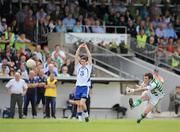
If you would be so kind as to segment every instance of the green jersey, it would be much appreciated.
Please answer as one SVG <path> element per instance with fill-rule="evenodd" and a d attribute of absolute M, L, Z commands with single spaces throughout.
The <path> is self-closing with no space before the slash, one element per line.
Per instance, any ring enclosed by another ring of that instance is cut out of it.
<path fill-rule="evenodd" d="M 158 80 L 156 79 L 152 79 L 147 87 L 148 89 L 151 93 L 152 94 L 156 96 L 163 96 L 165 92 L 164 91 L 164 87 L 162 83 Z"/>

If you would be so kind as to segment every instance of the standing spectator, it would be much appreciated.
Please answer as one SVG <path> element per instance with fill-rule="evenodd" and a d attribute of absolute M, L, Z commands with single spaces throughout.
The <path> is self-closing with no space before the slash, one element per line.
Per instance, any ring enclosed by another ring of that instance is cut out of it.
<path fill-rule="evenodd" d="M 44 10 L 43 8 L 40 8 L 38 12 L 36 14 L 36 19 L 38 20 L 45 19 L 45 18 L 47 15 Z"/>
<path fill-rule="evenodd" d="M 158 38 L 165 37 L 166 34 L 165 29 L 165 25 L 162 23 L 161 22 L 158 28 L 156 28 L 155 33 Z"/>
<path fill-rule="evenodd" d="M 15 110 L 16 102 L 18 106 L 19 118 L 22 118 L 23 117 L 22 112 L 23 97 L 26 93 L 28 87 L 24 80 L 21 79 L 21 77 L 20 73 L 16 72 L 15 74 L 15 78 L 10 80 L 6 85 L 6 87 L 8 90 L 9 95 L 11 96 L 10 107 L 11 118 L 14 118 L 15 112 Z"/>
<path fill-rule="evenodd" d="M 27 84 L 28 88 L 24 99 L 24 106 L 23 113 L 25 118 L 27 117 L 28 109 L 29 102 L 31 102 L 32 112 L 32 118 L 36 118 L 37 114 L 36 109 L 36 100 L 37 88 L 36 90 L 37 86 L 37 80 L 35 78 L 35 72 L 31 70 L 29 73 L 29 79 L 27 80 Z"/>
<path fill-rule="evenodd" d="M 16 15 L 16 19 L 19 31 L 19 32 L 23 33 L 21 32 L 24 32 L 24 22 L 26 15 L 27 17 L 29 7 L 26 5 L 26 7 L 25 5 L 21 11 L 20 9 Z"/>
<path fill-rule="evenodd" d="M 45 86 L 47 82 L 47 79 L 44 73 L 44 70 L 42 69 L 40 69 L 38 76 L 38 84 L 37 88 L 38 86 L 37 91 L 37 100 L 36 105 L 37 109 L 39 104 L 40 104 L 40 101 L 42 101 L 43 107 L 43 113 L 45 117 L 45 95 L 44 97 L 45 91 Z"/>
<path fill-rule="evenodd" d="M 96 15 L 99 14 L 99 9 L 97 5 L 97 0 L 92 0 L 92 4 L 88 7 L 89 15 L 90 16 L 94 17 L 95 18 L 99 17 Z"/>
<path fill-rule="evenodd" d="M 175 97 L 174 95 L 175 107 L 175 114 L 178 115 L 179 108 L 180 104 L 180 86 L 176 86 Z"/>
<path fill-rule="evenodd" d="M 33 16 L 33 11 L 30 9 L 29 8 L 28 14 L 25 18 L 24 23 L 25 28 L 25 32 L 29 39 L 33 40 L 33 39 L 34 35 L 33 37 L 34 33 L 33 35 L 34 32 L 36 21 L 34 17 Z"/>
<path fill-rule="evenodd" d="M 98 18 L 104 19 L 103 18 L 105 14 L 109 14 L 109 8 L 107 4 L 106 6 L 106 0 L 102 0 L 101 4 L 98 6 L 99 11 L 98 14 Z"/>
<path fill-rule="evenodd" d="M 49 105 L 51 105 L 51 116 L 54 118 L 56 118 L 56 104 L 57 88 L 57 79 L 56 81 L 54 73 L 52 73 L 48 76 L 50 77 L 47 79 L 47 85 L 45 85 L 46 90 L 45 91 L 45 100 L 46 104 L 45 108 L 46 114 L 45 118 L 50 118 L 50 110 Z"/>
<path fill-rule="evenodd" d="M 56 20 L 60 18 L 61 18 L 60 6 L 58 5 L 56 5 L 56 9 L 50 14 L 52 19 L 55 21 Z"/>
<path fill-rule="evenodd" d="M 92 33 L 93 32 L 92 29 L 91 24 L 89 19 L 87 19 L 89 18 L 85 19 L 85 24 L 83 32 L 88 33 Z"/>
<path fill-rule="evenodd" d="M 55 0 L 50 0 L 52 1 L 48 2 L 47 8 L 46 9 L 49 16 L 54 10 L 55 12 L 56 7 Z"/>

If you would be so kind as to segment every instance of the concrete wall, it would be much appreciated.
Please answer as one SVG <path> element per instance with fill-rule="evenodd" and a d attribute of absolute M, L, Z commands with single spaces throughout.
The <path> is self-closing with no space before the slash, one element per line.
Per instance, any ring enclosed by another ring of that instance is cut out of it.
<path fill-rule="evenodd" d="M 129 96 L 123 95 L 122 92 L 123 91 L 122 89 L 129 84 L 137 84 L 134 82 L 130 82 L 126 81 L 128 82 L 110 82 L 107 84 L 100 82 L 102 83 L 94 83 L 93 87 L 93 91 L 91 103 L 92 112 L 91 114 L 91 118 L 100 119 L 112 118 L 112 119 L 117 117 L 117 114 L 111 110 L 112 106 L 117 103 L 124 107 L 128 108 L 127 115 L 126 117 L 130 118 L 134 118 L 138 116 L 140 114 L 144 107 L 144 105 L 141 106 L 133 111 L 129 109 L 128 102 Z M 60 83 L 62 82 L 58 81 L 58 95 L 56 101 L 57 99 L 57 108 L 66 108 L 66 102 L 69 96 L 69 93 L 73 92 L 75 87 L 75 84 L 71 82 L 66 82 L 62 84 Z M 0 84 L 0 109 L 1 109 L 5 107 L 9 107 L 10 100 L 10 96 L 8 95 L 7 95 L 5 87 L 6 82 L 3 83 L 1 79 Z M 62 109 L 61 110 L 61 112 L 58 112 L 57 115 L 58 117 L 62 117 Z M 136 95 L 135 96 L 131 96 L 131 97 L 136 98 L 140 96 Z"/>

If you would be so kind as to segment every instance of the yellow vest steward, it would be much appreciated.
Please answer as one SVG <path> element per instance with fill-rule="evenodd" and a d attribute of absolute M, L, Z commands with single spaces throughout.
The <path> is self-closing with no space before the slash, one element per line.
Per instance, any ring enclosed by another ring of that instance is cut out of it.
<path fill-rule="evenodd" d="M 55 88 L 51 87 L 49 88 L 48 86 L 45 91 L 45 96 L 54 97 L 58 96 L 57 95 L 57 87 L 53 87 Z M 49 78 L 47 81 L 47 84 L 56 84 L 57 80 L 56 79 L 51 82 Z"/>

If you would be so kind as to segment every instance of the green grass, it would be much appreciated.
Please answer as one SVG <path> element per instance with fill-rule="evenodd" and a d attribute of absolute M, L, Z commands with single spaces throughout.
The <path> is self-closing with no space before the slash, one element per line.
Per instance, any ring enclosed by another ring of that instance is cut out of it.
<path fill-rule="evenodd" d="M 75 120 L 71 120 L 57 119 L 56 120 L 52 119 L 21 119 L 23 120 L 15 119 L 0 119 L 0 132 L 180 132 L 180 119 L 170 119 L 152 120 L 148 120 L 146 119 L 141 122 L 141 124 L 136 124 L 136 120 L 123 119 L 121 120 L 93 120 L 88 123 L 83 122 L 79 122 Z"/>

